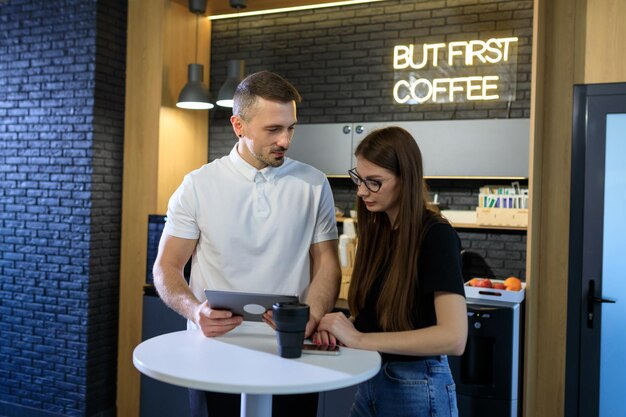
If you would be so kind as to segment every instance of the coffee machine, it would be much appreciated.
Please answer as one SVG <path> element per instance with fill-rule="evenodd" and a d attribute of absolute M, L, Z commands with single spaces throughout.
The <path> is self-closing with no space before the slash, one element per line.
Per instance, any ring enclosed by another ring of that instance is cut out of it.
<path fill-rule="evenodd" d="M 449 357 L 450 365 L 456 385 L 459 417 L 521 417 L 521 402 L 523 365 L 523 300 L 509 301 L 467 298 L 468 338 L 464 354 L 459 357 Z"/>

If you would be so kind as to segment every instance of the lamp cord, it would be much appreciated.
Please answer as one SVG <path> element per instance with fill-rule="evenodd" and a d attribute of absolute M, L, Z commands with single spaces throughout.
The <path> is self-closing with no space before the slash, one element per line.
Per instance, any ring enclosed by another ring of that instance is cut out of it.
<path fill-rule="evenodd" d="M 196 13 L 196 24 L 195 43 L 195 63 L 198 63 L 198 37 L 199 15 L 200 14 Z"/>

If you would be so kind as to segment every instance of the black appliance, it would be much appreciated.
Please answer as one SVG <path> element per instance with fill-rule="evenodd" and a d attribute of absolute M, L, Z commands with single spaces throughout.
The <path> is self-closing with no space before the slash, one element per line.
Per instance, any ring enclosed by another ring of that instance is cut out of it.
<path fill-rule="evenodd" d="M 523 303 L 512 303 L 487 300 L 476 300 L 467 298 L 468 340 L 464 354 L 459 357 L 449 357 L 450 365 L 457 389 L 459 417 L 521 417 L 522 365 Z"/>
<path fill-rule="evenodd" d="M 165 215 L 148 215 L 147 255 L 146 266 L 146 286 L 153 286 L 153 278 L 152 269 L 158 253 L 158 249 L 160 240 L 167 218 Z M 185 265 L 184 272 L 184 276 L 188 283 L 189 281 L 191 270 L 191 260 Z"/>
<path fill-rule="evenodd" d="M 167 218 L 163 215 L 149 215 L 148 218 L 147 252 L 146 267 L 146 285 L 153 285 L 153 279 L 152 268 L 157 256 L 159 243 Z"/>
<path fill-rule="evenodd" d="M 146 283 L 144 287 L 142 331 L 142 341 L 167 333 L 186 329 L 186 320 L 181 316 L 166 306 L 159 297 L 153 285 L 152 268 L 157 255 L 159 241 L 167 218 L 162 215 L 150 215 L 148 219 L 148 235 L 146 271 Z M 142 374 L 141 378 L 140 399 L 140 417 L 168 417 L 175 416 L 186 417 L 190 415 L 188 395 L 187 389 L 158 381 Z M 185 267 L 185 278 L 189 280 L 190 262 Z"/>

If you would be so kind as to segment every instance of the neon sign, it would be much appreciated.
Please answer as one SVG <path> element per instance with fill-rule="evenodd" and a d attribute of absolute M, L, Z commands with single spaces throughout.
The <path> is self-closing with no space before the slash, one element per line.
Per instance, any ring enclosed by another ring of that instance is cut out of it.
<path fill-rule="evenodd" d="M 412 104 L 469 101 L 514 100 L 514 91 L 502 95 L 502 85 L 509 83 L 509 89 L 515 85 L 517 55 L 513 50 L 518 41 L 518 37 L 505 37 L 503 38 L 493 38 L 486 41 L 475 40 L 444 43 L 424 44 L 420 48 L 415 45 L 398 45 L 394 47 L 393 65 L 396 75 L 396 82 L 393 89 L 394 100 L 401 104 Z"/>

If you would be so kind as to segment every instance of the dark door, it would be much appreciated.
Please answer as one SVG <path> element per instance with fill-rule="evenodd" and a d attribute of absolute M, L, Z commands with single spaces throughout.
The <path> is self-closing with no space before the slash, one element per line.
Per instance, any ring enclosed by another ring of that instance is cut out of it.
<path fill-rule="evenodd" d="M 565 415 L 583 417 L 626 417 L 626 283 L 626 84 L 601 84 L 575 87 L 574 122 L 572 165 L 568 310 L 568 325 L 565 404 Z"/>

